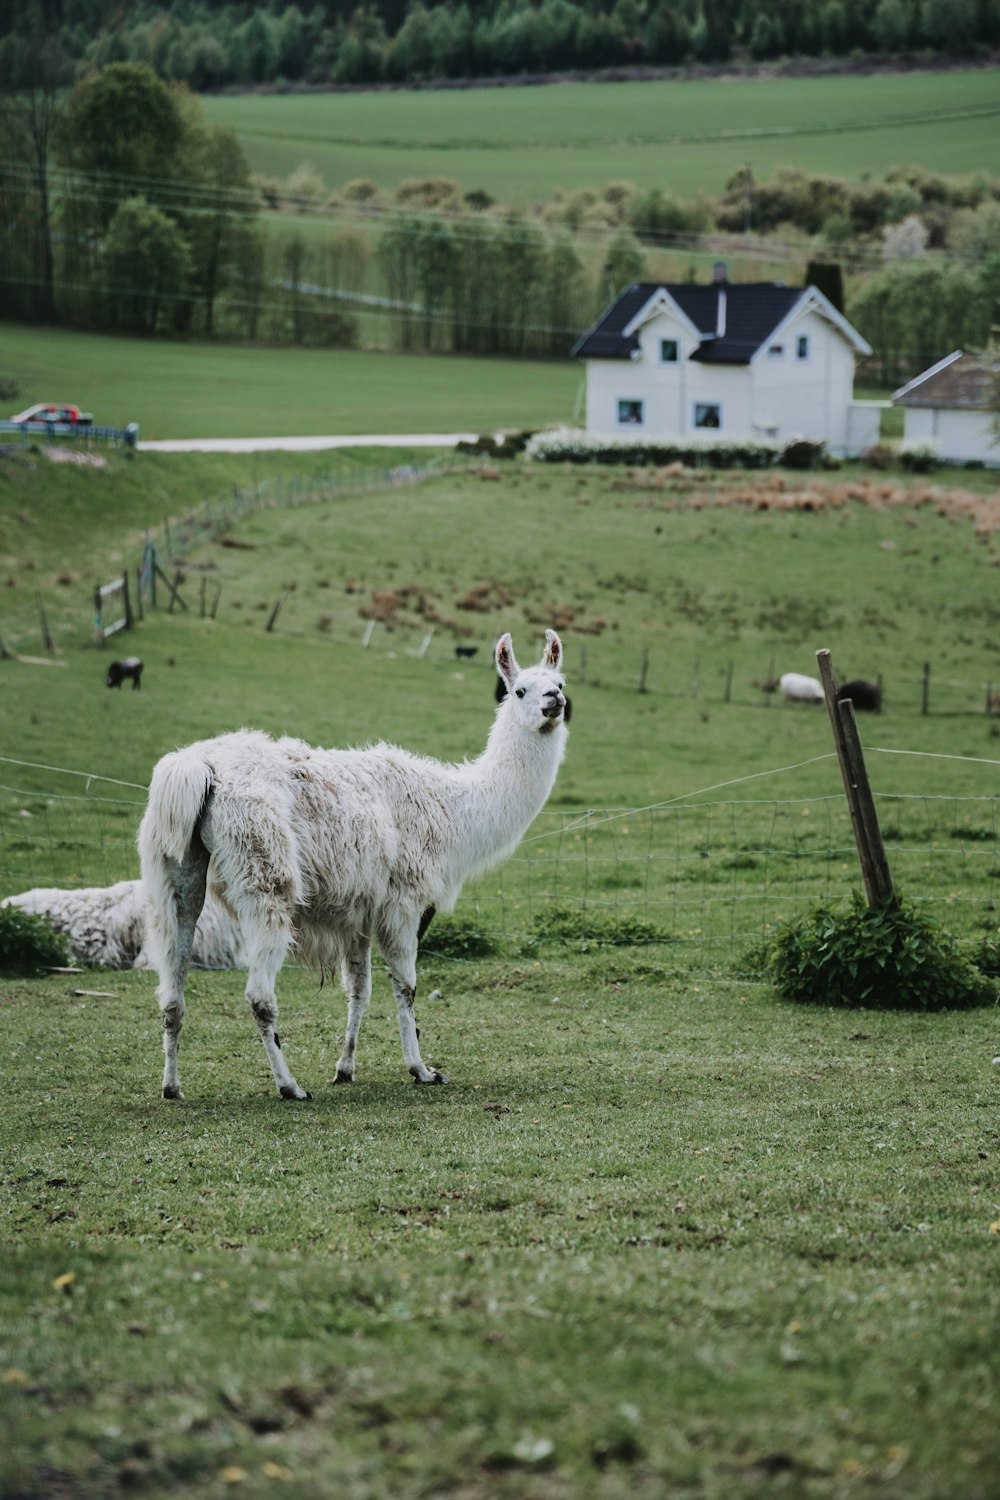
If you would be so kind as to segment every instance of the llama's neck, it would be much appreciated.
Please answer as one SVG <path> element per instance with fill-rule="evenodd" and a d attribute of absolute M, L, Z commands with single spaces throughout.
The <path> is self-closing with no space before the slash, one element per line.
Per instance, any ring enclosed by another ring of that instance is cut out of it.
<path fill-rule="evenodd" d="M 554 784 L 565 749 L 568 731 L 561 720 L 542 733 L 524 731 L 513 721 L 513 715 L 502 707 L 494 722 L 485 749 L 477 759 L 464 766 L 459 795 L 468 841 L 465 853 L 468 865 L 462 876 L 485 869 L 510 853 L 546 802 Z"/>

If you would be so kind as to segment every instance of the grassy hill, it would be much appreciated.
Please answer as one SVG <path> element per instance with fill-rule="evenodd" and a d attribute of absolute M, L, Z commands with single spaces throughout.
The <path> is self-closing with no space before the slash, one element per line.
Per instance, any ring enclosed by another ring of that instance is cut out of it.
<path fill-rule="evenodd" d="M 21 391 L 10 412 L 38 401 L 69 400 L 93 411 L 98 422 L 113 425 L 139 422 L 140 439 L 218 437 L 494 431 L 571 420 L 580 393 L 583 371 L 570 361 L 538 362 L 380 353 L 369 351 L 278 349 L 130 339 L 0 324 L 0 375 L 16 379 Z"/>
<path fill-rule="evenodd" d="M 209 118 L 238 132 L 255 171 L 284 177 L 305 161 L 317 169 L 330 189 L 364 176 L 389 189 L 405 179 L 439 176 L 455 179 L 464 190 L 483 189 L 502 201 L 528 205 L 557 191 L 627 180 L 642 188 L 657 187 L 682 198 L 720 193 L 728 176 L 748 161 L 763 182 L 783 163 L 843 178 L 880 177 L 891 165 L 918 162 L 928 170 L 958 175 L 995 170 L 1000 140 L 996 69 L 887 74 L 668 80 L 622 83 L 561 83 L 554 86 L 205 97 Z"/>

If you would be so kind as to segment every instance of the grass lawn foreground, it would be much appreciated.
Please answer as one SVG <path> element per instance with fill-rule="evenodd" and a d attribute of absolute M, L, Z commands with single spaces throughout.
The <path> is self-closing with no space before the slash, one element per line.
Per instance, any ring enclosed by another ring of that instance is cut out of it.
<path fill-rule="evenodd" d="M 790 1007 L 728 959 L 697 962 L 670 940 L 625 948 L 581 944 L 542 926 L 528 945 L 512 929 L 489 959 L 421 958 L 417 1007 L 424 1056 L 450 1075 L 446 1088 L 414 1088 L 404 1072 L 387 978 L 378 966 L 354 1086 L 330 1086 L 346 1013 L 338 986 L 288 964 L 279 981 L 282 1039 L 311 1103 L 277 1100 L 237 972 L 193 975 L 181 1056 L 185 1102 L 160 1100 L 160 1036 L 151 974 L 98 972 L 2 982 L 6 1106 L 0 1116 L 0 1494 L 21 1500 L 71 1500 L 118 1495 L 582 1500 L 627 1497 L 993 1500 L 1000 1463 L 998 1010 L 926 1015 Z M 0 550 L 12 578 L 1 628 L 45 599 L 66 668 L 3 660 L 0 751 L 28 762 L 118 777 L 139 787 L 163 749 L 244 722 L 330 744 L 383 735 L 435 755 L 476 754 L 493 710 L 485 652 L 460 676 L 447 629 L 415 660 L 425 621 L 417 616 L 361 648 L 361 603 L 417 580 L 442 613 L 481 579 L 494 582 L 492 612 L 467 619 L 484 643 L 504 619 L 528 657 L 539 607 L 562 602 L 601 632 L 567 637 L 570 678 L 590 651 L 551 817 L 646 804 L 756 770 L 809 761 L 804 779 L 769 795 L 824 797 L 837 772 L 813 761 L 831 747 L 819 712 L 764 708 L 748 677 L 769 658 L 824 645 L 857 663 L 875 648 L 892 694 L 878 737 L 934 755 L 982 824 L 997 740 L 974 683 L 995 663 L 996 532 L 975 533 L 996 494 L 985 475 L 965 501 L 950 478 L 909 505 L 896 477 L 876 476 L 870 500 L 853 471 L 821 503 L 815 476 L 762 476 L 770 494 L 723 505 L 721 487 L 743 492 L 747 476 L 650 476 L 505 467 L 499 482 L 469 473 L 248 516 L 230 546 L 208 541 L 185 562 L 192 601 L 199 571 L 225 585 L 219 619 L 151 610 L 129 643 L 148 660 L 142 693 L 107 693 L 85 606 L 114 553 L 130 556 L 143 527 L 249 479 L 250 460 L 140 454 L 72 474 L 69 465 L 11 464 L 0 487 Z M 104 883 L 72 810 L 47 798 L 47 772 L 4 767 L 0 854 L 8 890 L 22 859 L 55 860 L 64 883 Z M 962 858 L 969 899 L 942 873 L 937 911 L 963 918 L 970 939 L 995 921 L 994 843 L 933 838 Z M 923 817 L 937 782 L 914 756 L 876 780 L 919 793 Z M 933 650 L 938 712 L 922 718 L 911 671 Z M 778 869 L 744 857 L 724 882 L 777 881 Z M 652 648 L 650 692 L 640 697 L 633 679 L 644 642 Z M 299 582 L 272 634 L 265 610 L 292 579 Z M 738 691 L 724 708 L 716 684 L 735 653 Z M 690 862 L 709 893 L 712 848 Z M 130 804 L 119 857 L 134 858 Z M 797 805 L 796 839 L 807 854 L 811 835 Z M 691 696 L 691 659 L 701 663 L 702 697 Z"/>

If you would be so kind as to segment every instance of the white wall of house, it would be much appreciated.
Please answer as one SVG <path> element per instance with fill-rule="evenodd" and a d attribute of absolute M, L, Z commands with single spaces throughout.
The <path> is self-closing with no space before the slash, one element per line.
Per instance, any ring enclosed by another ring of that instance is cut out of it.
<path fill-rule="evenodd" d="M 938 445 L 941 459 L 947 462 L 981 462 L 993 467 L 1000 467 L 1000 440 L 991 429 L 992 417 L 989 412 L 971 409 L 948 408 L 904 407 L 904 440 L 933 439 Z"/>
<path fill-rule="evenodd" d="M 853 392 L 854 354 L 849 342 L 816 312 L 804 311 L 756 355 L 751 365 L 714 365 L 690 359 L 702 341 L 682 320 L 665 311 L 656 313 L 639 331 L 639 349 L 631 360 L 587 360 L 587 431 L 603 437 L 640 431 L 650 436 L 687 436 L 700 431 L 733 437 L 766 436 L 782 440 L 797 434 L 825 440 L 832 453 L 852 452 L 848 412 Z M 664 359 L 664 345 L 676 344 L 677 359 Z"/>

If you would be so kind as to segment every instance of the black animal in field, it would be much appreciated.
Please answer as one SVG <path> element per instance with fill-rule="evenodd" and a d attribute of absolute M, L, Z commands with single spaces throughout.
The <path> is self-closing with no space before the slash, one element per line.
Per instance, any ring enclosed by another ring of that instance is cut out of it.
<path fill-rule="evenodd" d="M 838 699 L 849 699 L 857 710 L 879 713 L 883 704 L 881 688 L 878 684 L 862 679 L 852 679 L 839 686 L 837 692 Z"/>
<path fill-rule="evenodd" d="M 132 679 L 133 692 L 141 687 L 141 678 L 143 670 L 143 661 L 136 657 L 129 657 L 111 662 L 105 679 L 107 688 L 120 688 L 125 679 Z"/>

